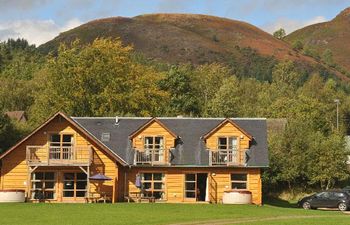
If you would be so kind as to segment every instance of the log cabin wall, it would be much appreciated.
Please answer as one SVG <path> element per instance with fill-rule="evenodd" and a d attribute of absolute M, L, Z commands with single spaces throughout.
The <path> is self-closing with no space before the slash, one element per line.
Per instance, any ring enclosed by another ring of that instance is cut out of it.
<path fill-rule="evenodd" d="M 112 197 L 116 200 L 119 198 L 119 186 L 114 184 L 118 182 L 118 167 L 114 159 L 112 159 L 102 150 L 91 144 L 88 137 L 87 137 L 72 126 L 68 121 L 61 117 L 59 115 L 35 133 L 28 139 L 22 143 L 2 159 L 2 163 L 0 185 L 0 189 L 20 189 L 29 191 L 31 185 L 28 176 L 28 167 L 26 159 L 26 146 L 44 146 L 47 150 L 49 139 L 49 133 L 68 134 L 72 134 L 74 138 L 74 142 L 75 146 L 91 146 L 92 150 L 92 162 L 90 166 L 90 175 L 93 175 L 97 173 L 101 173 L 113 179 L 110 181 L 105 181 L 102 185 L 98 182 L 91 181 L 90 186 L 90 192 L 96 192 L 97 187 L 101 191 Z M 63 166 L 40 166 L 34 171 L 51 171 L 56 172 L 57 176 L 56 191 L 56 201 L 62 201 L 62 179 L 61 175 L 63 171 L 68 172 L 83 172 L 79 167 Z M 81 149 L 78 148 L 76 154 L 80 157 L 86 159 L 90 158 L 90 152 L 87 148 Z"/>
<path fill-rule="evenodd" d="M 165 195 L 165 200 L 168 202 L 184 202 L 188 201 L 185 197 L 185 174 L 190 173 L 207 173 L 209 178 L 209 201 L 213 203 L 218 203 L 222 202 L 223 193 L 227 190 L 231 190 L 231 173 L 247 173 L 247 190 L 252 191 L 252 200 L 254 204 L 261 205 L 262 203 L 262 189 L 260 169 L 252 168 L 226 168 L 222 167 L 210 168 L 211 167 L 203 168 L 189 168 L 177 167 L 170 168 L 160 167 L 156 168 L 144 167 L 132 167 L 127 174 L 127 192 L 132 193 L 140 191 L 135 185 L 136 175 L 139 173 L 164 173 Z"/>

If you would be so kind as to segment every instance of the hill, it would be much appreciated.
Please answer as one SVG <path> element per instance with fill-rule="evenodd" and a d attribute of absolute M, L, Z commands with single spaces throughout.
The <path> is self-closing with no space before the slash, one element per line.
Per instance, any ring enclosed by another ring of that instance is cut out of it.
<path fill-rule="evenodd" d="M 148 58 L 155 59 L 169 63 L 187 63 L 198 64 L 215 62 L 219 62 L 228 64 L 238 60 L 239 58 L 240 62 L 235 64 L 248 63 L 243 73 L 249 73 L 249 64 L 260 66 L 268 64 L 264 58 L 262 65 L 251 61 L 251 53 L 241 50 L 246 48 L 254 50 L 255 57 L 267 57 L 268 61 L 272 59 L 282 60 L 289 59 L 300 63 L 309 67 L 320 66 L 313 58 L 305 56 L 293 50 L 289 44 L 275 38 L 271 35 L 254 26 L 244 22 L 211 16 L 204 15 L 182 14 L 150 14 L 138 16 L 132 18 L 118 17 L 95 20 L 87 23 L 61 34 L 52 40 L 40 46 L 39 49 L 43 52 L 55 51 L 60 43 L 68 43 L 78 38 L 84 43 L 88 43 L 99 37 L 120 37 L 123 43 L 133 45 L 136 51 L 144 55 Z M 343 80 L 349 79 L 339 73 L 332 71 Z"/>
<path fill-rule="evenodd" d="M 304 46 L 310 46 L 316 50 L 320 56 L 326 49 L 330 49 L 333 54 L 334 62 L 350 71 L 350 41 L 350 7 L 344 10 L 339 14 L 331 21 L 312 25 L 298 30 L 288 35 L 286 39 L 290 44 L 298 40 L 302 42 Z"/>

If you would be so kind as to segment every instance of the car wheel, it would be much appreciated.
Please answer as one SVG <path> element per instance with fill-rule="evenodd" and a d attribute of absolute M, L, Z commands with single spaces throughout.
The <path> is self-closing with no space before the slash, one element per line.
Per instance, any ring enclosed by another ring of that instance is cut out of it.
<path fill-rule="evenodd" d="M 311 209 L 311 207 L 310 203 L 306 201 L 306 203 L 305 201 L 302 205 L 303 208 L 307 210 Z"/>
<path fill-rule="evenodd" d="M 345 203 L 339 203 L 338 205 L 338 209 L 341 211 L 346 211 L 348 207 L 347 206 Z"/>

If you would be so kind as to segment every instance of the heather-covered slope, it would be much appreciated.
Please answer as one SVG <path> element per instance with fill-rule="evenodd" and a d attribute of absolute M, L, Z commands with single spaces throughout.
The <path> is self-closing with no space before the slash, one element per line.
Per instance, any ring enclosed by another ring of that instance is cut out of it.
<path fill-rule="evenodd" d="M 335 63 L 336 63 L 350 71 L 350 11 L 350 7 L 345 9 L 332 20 L 328 22 L 321 23 L 305 27 L 294 32 L 287 36 L 286 39 L 288 42 L 292 43 L 299 40 L 306 46 L 310 46 L 316 49 L 321 56 L 325 50 L 329 49 L 332 51 Z"/>

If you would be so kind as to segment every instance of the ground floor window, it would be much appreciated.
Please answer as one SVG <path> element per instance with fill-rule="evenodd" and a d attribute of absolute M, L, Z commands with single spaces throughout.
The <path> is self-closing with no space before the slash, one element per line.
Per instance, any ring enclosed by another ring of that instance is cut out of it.
<path fill-rule="evenodd" d="M 63 197 L 85 197 L 87 192 L 87 175 L 84 173 L 64 173 L 63 176 Z"/>
<path fill-rule="evenodd" d="M 31 198 L 34 199 L 40 200 L 45 199 L 55 199 L 56 197 L 56 173 L 54 172 L 33 172 L 31 178 Z"/>
<path fill-rule="evenodd" d="M 141 175 L 142 191 L 144 195 L 152 196 L 156 199 L 161 200 L 165 198 L 165 194 L 164 189 L 165 191 L 164 178 L 164 174 L 162 173 L 141 173 Z"/>
<path fill-rule="evenodd" d="M 232 173 L 231 176 L 231 189 L 247 189 L 247 174 L 243 173 Z"/>

